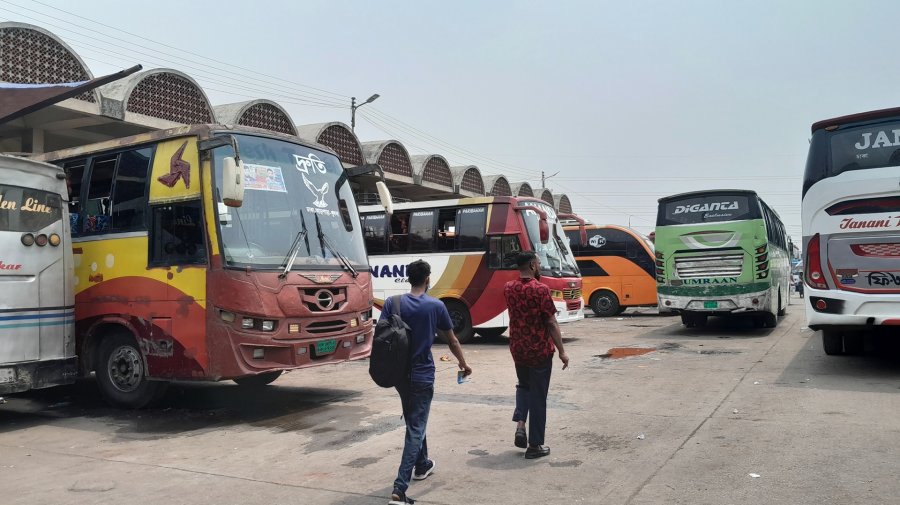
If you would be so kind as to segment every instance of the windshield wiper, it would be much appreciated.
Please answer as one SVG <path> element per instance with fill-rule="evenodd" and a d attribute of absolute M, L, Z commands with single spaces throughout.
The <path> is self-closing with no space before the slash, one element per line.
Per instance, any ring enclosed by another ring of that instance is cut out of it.
<path fill-rule="evenodd" d="M 293 242 L 282 264 L 283 269 L 279 276 L 280 280 L 287 276 L 288 273 L 292 268 L 299 250 L 299 245 L 301 240 L 305 240 L 305 243 L 308 256 L 310 254 L 310 250 L 308 238 L 307 239 L 308 232 L 303 215 L 301 213 L 301 220 L 303 227 L 298 233 Z"/>
<path fill-rule="evenodd" d="M 321 246 L 328 249 L 351 273 L 354 279 L 358 276 L 358 273 L 347 258 L 341 253 L 333 247 L 322 229 L 318 214 L 315 215 L 318 236 Z"/>

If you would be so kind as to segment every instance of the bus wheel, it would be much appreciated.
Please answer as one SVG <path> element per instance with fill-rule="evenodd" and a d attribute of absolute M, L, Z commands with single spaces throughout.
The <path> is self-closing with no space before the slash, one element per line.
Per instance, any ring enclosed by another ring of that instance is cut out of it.
<path fill-rule="evenodd" d="M 843 336 L 840 331 L 832 330 L 822 330 L 822 338 L 824 350 L 827 355 L 839 355 L 843 354 Z"/>
<path fill-rule="evenodd" d="M 782 305 L 782 298 L 780 293 L 779 291 L 778 302 L 778 311 L 777 316 L 782 317 L 786 315 L 787 310 L 787 306 L 786 304 L 783 308 Z"/>
<path fill-rule="evenodd" d="M 475 330 L 477 334 L 485 338 L 500 338 L 507 329 L 507 327 L 501 327 L 499 328 L 480 328 Z"/>
<path fill-rule="evenodd" d="M 148 380 L 141 352 L 130 335 L 122 333 L 116 333 L 103 338 L 99 347 L 96 374 L 99 388 L 105 400 L 113 406 L 138 409 L 143 407 L 161 396 L 168 383 Z"/>
<path fill-rule="evenodd" d="M 592 294 L 590 302 L 591 308 L 597 317 L 609 317 L 618 314 L 620 308 L 619 301 L 616 295 L 610 291 L 602 290 Z"/>
<path fill-rule="evenodd" d="M 775 328 L 777 325 L 777 317 L 774 313 L 766 312 L 761 317 L 762 322 L 764 327 L 769 328 Z"/>
<path fill-rule="evenodd" d="M 843 336 L 843 346 L 846 354 L 851 355 L 863 354 L 865 346 L 864 335 L 861 333 L 845 333 Z"/>
<path fill-rule="evenodd" d="M 443 300 L 448 311 L 453 325 L 453 330 L 460 343 L 467 343 L 472 340 L 474 333 L 470 314 L 468 309 L 464 303 L 456 300 Z"/>
<path fill-rule="evenodd" d="M 277 371 L 265 372 L 260 374 L 249 376 L 233 379 L 234 382 L 240 386 L 250 388 L 254 388 L 266 386 L 276 380 L 282 373 L 281 369 Z"/>

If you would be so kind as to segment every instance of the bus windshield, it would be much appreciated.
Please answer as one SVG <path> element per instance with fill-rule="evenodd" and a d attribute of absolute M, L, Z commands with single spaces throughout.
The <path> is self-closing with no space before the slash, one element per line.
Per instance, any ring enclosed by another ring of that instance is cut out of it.
<path fill-rule="evenodd" d="M 0 231 L 25 232 L 36 232 L 61 219 L 62 215 L 60 195 L 40 190 L 0 184 Z"/>
<path fill-rule="evenodd" d="M 664 199 L 660 203 L 657 221 L 657 226 L 688 224 L 699 224 L 741 220 L 758 219 L 760 216 L 759 207 L 755 198 L 747 194 L 709 193 L 708 194 L 688 195 L 682 198 Z"/>
<path fill-rule="evenodd" d="M 302 235 L 293 269 L 331 269 L 341 265 L 338 252 L 353 264 L 365 267 L 368 263 L 360 229 L 358 211 L 349 185 L 345 184 L 335 192 L 335 184 L 343 171 L 342 165 L 334 155 L 287 141 L 247 135 L 236 135 L 244 167 L 244 181 L 245 191 L 243 205 L 238 208 L 225 207 L 218 195 L 218 218 L 224 257 L 228 266 L 266 268 L 279 268 L 292 252 L 291 247 L 298 234 Z M 228 149 L 216 149 L 215 164 L 221 168 L 223 157 L 231 154 Z M 221 194 L 221 171 L 216 170 L 217 195 Z"/>
<path fill-rule="evenodd" d="M 538 204 L 534 202 L 522 202 L 530 206 L 536 206 L 547 212 L 550 229 L 550 240 L 545 244 L 540 242 L 539 222 L 540 218 L 536 212 L 526 209 L 522 213 L 528 236 L 534 251 L 540 259 L 542 270 L 546 271 L 555 276 L 577 276 L 579 272 L 573 256 L 566 242 L 565 234 L 561 225 L 555 217 L 555 213 L 550 206 Z"/>

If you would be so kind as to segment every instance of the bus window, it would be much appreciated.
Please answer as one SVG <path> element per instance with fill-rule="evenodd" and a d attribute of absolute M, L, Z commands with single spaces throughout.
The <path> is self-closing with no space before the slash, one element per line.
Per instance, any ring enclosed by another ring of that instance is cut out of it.
<path fill-rule="evenodd" d="M 363 225 L 365 245 L 369 254 L 382 254 L 387 252 L 385 232 L 385 214 L 375 214 L 364 217 Z"/>
<path fill-rule="evenodd" d="M 410 251 L 429 251 L 433 250 L 434 238 L 434 210 L 426 210 L 413 212 L 410 223 L 409 236 Z"/>
<path fill-rule="evenodd" d="M 437 250 L 445 252 L 456 250 L 456 218 L 458 209 L 439 209 L 438 227 Z"/>
<path fill-rule="evenodd" d="M 408 251 L 409 241 L 409 212 L 404 212 L 400 213 L 394 213 L 391 217 L 391 234 L 389 248 L 389 253 L 402 253 Z"/>
<path fill-rule="evenodd" d="M 459 237 L 458 246 L 459 250 L 464 251 L 484 250 L 486 245 L 485 243 L 486 223 L 486 209 L 482 206 L 477 207 L 465 207 L 460 209 L 458 221 L 459 225 Z"/>
<path fill-rule="evenodd" d="M 490 268 L 497 269 L 517 269 L 516 257 L 521 248 L 518 235 L 491 236 L 488 247 L 489 251 L 488 264 Z"/>
<path fill-rule="evenodd" d="M 153 266 L 163 266 L 187 264 L 202 264 L 206 262 L 206 251 L 203 233 L 203 223 L 201 215 L 201 202 L 197 200 L 173 204 L 156 206 L 151 208 L 151 219 L 149 263 Z"/>
<path fill-rule="evenodd" d="M 78 236 L 82 230 L 81 207 L 80 200 L 82 184 L 85 170 L 86 160 L 83 159 L 64 163 L 63 168 L 67 177 L 70 221 L 71 227 L 71 232 L 74 236 Z"/>
<path fill-rule="evenodd" d="M 118 158 L 117 154 L 94 158 L 92 162 L 88 185 L 87 197 L 82 207 L 84 214 L 83 231 L 87 233 L 97 233 L 107 231 L 109 227 L 112 183 Z"/>
<path fill-rule="evenodd" d="M 146 229 L 145 216 L 145 209 L 147 205 L 147 179 L 152 151 L 151 147 L 121 153 L 115 179 L 114 192 L 112 202 L 112 231 L 121 231 L 141 230 Z"/>

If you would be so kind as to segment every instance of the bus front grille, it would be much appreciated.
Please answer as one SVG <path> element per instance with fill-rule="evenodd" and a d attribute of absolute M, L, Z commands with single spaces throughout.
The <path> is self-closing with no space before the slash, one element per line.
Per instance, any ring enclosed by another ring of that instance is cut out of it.
<path fill-rule="evenodd" d="M 716 277 L 735 277 L 741 274 L 743 267 L 744 254 L 740 253 L 734 254 L 721 254 L 675 258 L 675 267 L 677 276 L 682 279 Z"/>
<path fill-rule="evenodd" d="M 563 289 L 563 299 L 568 300 L 574 300 L 581 299 L 582 295 L 582 291 L 579 287 L 575 289 Z"/>

